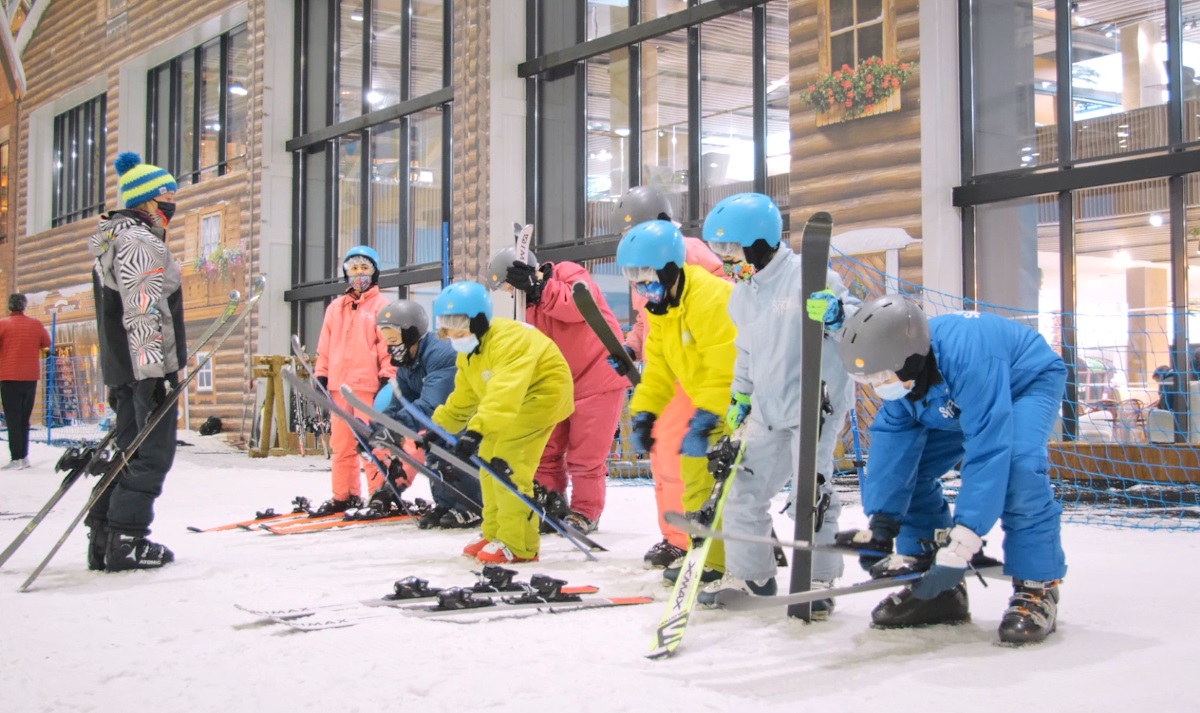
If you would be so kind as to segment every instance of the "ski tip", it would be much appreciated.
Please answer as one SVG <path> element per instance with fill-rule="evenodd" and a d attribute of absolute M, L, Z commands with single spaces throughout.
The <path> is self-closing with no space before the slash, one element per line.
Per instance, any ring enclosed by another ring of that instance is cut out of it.
<path fill-rule="evenodd" d="M 186 528 L 188 532 L 200 533 L 204 532 L 205 529 L 194 526 L 187 526 Z"/>

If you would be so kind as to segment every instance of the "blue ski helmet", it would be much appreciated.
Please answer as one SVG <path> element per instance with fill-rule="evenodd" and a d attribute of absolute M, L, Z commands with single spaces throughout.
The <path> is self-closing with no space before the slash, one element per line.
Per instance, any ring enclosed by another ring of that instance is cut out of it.
<path fill-rule="evenodd" d="M 617 266 L 624 268 L 650 268 L 661 270 L 669 264 L 681 267 L 685 264 L 686 250 L 683 235 L 673 223 L 662 220 L 650 220 L 637 225 L 628 231 L 618 244 L 616 255 Z"/>
<path fill-rule="evenodd" d="M 379 274 L 379 268 L 380 260 L 377 252 L 369 246 L 361 245 L 357 245 L 348 250 L 342 260 L 343 270 L 343 277 L 348 277 L 345 267 L 345 263 L 353 257 L 362 257 L 368 259 L 374 267 L 373 282 L 377 282 Z"/>
<path fill-rule="evenodd" d="M 706 242 L 735 243 L 747 248 L 759 240 L 764 240 L 770 248 L 778 247 L 782 238 L 782 217 L 777 205 L 769 196 L 756 193 L 742 193 L 723 199 L 714 206 L 704 220 L 702 236 Z"/>
<path fill-rule="evenodd" d="M 474 317 L 481 314 L 489 321 L 492 319 L 493 311 L 492 301 L 488 290 L 481 283 L 470 281 L 463 281 L 454 283 L 444 288 L 438 295 L 433 304 L 433 314 L 438 317 L 453 315 L 464 315 L 468 317 Z"/>

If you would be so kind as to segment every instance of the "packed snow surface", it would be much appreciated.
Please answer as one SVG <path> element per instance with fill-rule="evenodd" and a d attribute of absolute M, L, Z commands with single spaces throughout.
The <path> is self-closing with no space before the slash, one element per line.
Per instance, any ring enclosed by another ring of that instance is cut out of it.
<path fill-rule="evenodd" d="M 1198 586 L 1199 535 L 1065 526 L 1064 536 L 1070 572 L 1062 591 L 1059 631 L 1043 644 L 1017 649 L 999 646 L 995 632 L 1011 589 L 1005 582 L 971 583 L 972 624 L 891 632 L 870 629 L 869 611 L 883 597 L 879 591 L 842 598 L 831 620 L 806 626 L 779 611 L 740 613 L 700 609 L 675 657 L 659 661 L 644 659 L 669 594 L 658 571 L 643 570 L 640 557 L 659 538 L 652 489 L 644 485 L 613 485 L 596 539 L 610 549 L 594 564 L 556 535 L 544 537 L 540 563 L 519 566 L 523 579 L 537 572 L 600 588 L 605 595 L 651 595 L 659 601 L 642 606 L 460 623 L 420 619 L 392 611 L 349 628 L 302 633 L 237 610 L 235 604 L 266 608 L 334 604 L 382 596 L 400 578 L 415 574 L 435 586 L 470 585 L 478 567 L 458 553 L 472 533 L 461 531 L 422 531 L 408 524 L 290 536 L 241 531 L 195 534 L 184 529 L 247 519 L 266 506 L 284 510 L 296 494 L 318 502 L 328 497 L 328 462 L 318 456 L 253 460 L 213 438 L 187 434 L 157 507 L 153 538 L 173 548 L 179 561 L 161 570 L 112 574 L 89 572 L 85 567 L 86 528 L 79 528 L 29 593 L 16 589 L 86 500 L 92 479 L 77 485 L 0 573 L 0 711 L 307 712 L 456 711 L 755 711 L 964 711 L 1200 711 L 1191 679 L 1199 628 L 1190 614 Z M 48 499 L 59 479 L 52 468 L 61 450 L 34 444 L 31 470 L 0 472 L 0 511 L 35 511 Z M 841 526 L 865 523 L 851 490 Z M 7 544 L 28 520 L 0 520 L 0 543 Z M 850 559 L 842 584 L 866 577 Z M 427 484 L 420 480 L 405 497 L 428 496 Z M 998 527 L 986 551 L 1001 556 Z M 778 532 L 790 532 L 791 524 L 776 514 Z"/>

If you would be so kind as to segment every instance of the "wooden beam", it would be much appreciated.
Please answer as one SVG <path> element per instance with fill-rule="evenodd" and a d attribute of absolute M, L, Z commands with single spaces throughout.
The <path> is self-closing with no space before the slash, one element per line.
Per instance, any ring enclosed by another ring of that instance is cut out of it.
<path fill-rule="evenodd" d="M 0 44 L 3 44 L 7 60 L 6 67 L 7 73 L 12 81 L 14 94 L 18 99 L 26 93 L 26 81 L 20 55 L 13 38 L 10 26 L 10 19 L 4 8 L 0 6 Z"/>
<path fill-rule="evenodd" d="M 16 49 L 18 56 L 23 55 L 24 50 L 30 42 L 42 16 L 46 8 L 51 4 L 51 0 L 36 0 L 32 5 L 20 29 L 16 38 Z"/>

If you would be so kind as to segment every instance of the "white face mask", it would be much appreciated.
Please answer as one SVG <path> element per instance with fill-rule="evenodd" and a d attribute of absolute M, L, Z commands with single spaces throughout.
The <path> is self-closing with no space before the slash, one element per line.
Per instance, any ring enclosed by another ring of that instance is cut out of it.
<path fill-rule="evenodd" d="M 912 390 L 912 382 L 906 382 L 896 380 L 874 385 L 874 389 L 877 395 L 883 400 L 892 401 L 904 398 Z"/>
<path fill-rule="evenodd" d="M 450 344 L 455 351 L 462 354 L 470 354 L 479 346 L 479 340 L 474 334 L 464 337 L 454 338 L 450 340 Z"/>

